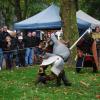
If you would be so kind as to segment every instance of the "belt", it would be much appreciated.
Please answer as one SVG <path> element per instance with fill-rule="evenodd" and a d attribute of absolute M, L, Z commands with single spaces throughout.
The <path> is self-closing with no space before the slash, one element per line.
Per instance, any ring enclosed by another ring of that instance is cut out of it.
<path fill-rule="evenodd" d="M 85 56 L 94 56 L 91 54 L 85 53 L 87 54 L 82 54 Z"/>

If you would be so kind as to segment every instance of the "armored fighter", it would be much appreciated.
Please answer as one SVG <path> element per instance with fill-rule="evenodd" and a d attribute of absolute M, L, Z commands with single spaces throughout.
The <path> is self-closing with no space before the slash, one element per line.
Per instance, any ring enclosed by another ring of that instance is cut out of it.
<path fill-rule="evenodd" d="M 68 60 L 66 59 L 68 59 L 70 55 L 70 50 L 65 46 L 67 45 L 65 45 L 58 40 L 57 41 L 57 36 L 56 38 L 55 33 L 52 33 L 50 37 L 50 41 L 52 41 L 53 45 L 53 53 L 52 54 L 50 53 L 45 53 L 44 58 L 41 65 L 39 66 L 45 66 L 52 65 L 51 68 L 51 72 L 56 75 L 57 79 L 57 85 L 60 86 L 61 84 L 61 79 L 63 81 L 64 85 L 68 86 L 72 85 L 71 84 L 68 80 L 65 75 L 64 68 L 64 62 Z"/>

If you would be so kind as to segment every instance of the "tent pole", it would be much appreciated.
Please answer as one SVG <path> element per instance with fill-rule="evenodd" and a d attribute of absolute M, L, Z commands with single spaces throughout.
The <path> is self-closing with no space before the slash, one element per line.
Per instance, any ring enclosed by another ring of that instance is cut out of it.
<path fill-rule="evenodd" d="M 72 50 L 81 39 L 84 35 L 91 32 L 90 27 L 82 34 L 81 38 L 80 36 L 79 39 L 68 49 Z"/>

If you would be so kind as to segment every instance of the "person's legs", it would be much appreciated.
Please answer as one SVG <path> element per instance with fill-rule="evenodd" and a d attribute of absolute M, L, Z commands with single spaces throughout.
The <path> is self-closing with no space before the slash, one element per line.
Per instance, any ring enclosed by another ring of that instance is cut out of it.
<path fill-rule="evenodd" d="M 0 49 L 0 71 L 2 69 L 3 57 L 3 52 L 1 47 Z"/>
<path fill-rule="evenodd" d="M 5 54 L 4 55 L 6 65 L 6 69 L 8 69 L 8 54 L 7 53 Z"/>
<path fill-rule="evenodd" d="M 33 63 L 33 61 L 34 49 L 30 48 L 29 57 L 29 64 L 32 65 Z"/>
<path fill-rule="evenodd" d="M 25 61 L 24 57 L 25 59 L 25 54 L 23 50 L 21 54 L 22 55 L 21 58 L 21 63 L 24 68 L 25 65 Z"/>
<path fill-rule="evenodd" d="M 39 49 L 41 49 L 37 47 L 36 49 L 35 47 L 34 57 L 35 55 L 35 60 L 36 62 L 34 63 L 38 64 L 42 61 L 40 61 L 40 56 L 41 54 Z"/>
<path fill-rule="evenodd" d="M 76 71 L 78 74 L 81 70 L 83 66 L 83 61 L 84 57 L 79 57 L 77 58 L 76 67 Z"/>
<path fill-rule="evenodd" d="M 22 63 L 21 59 L 22 55 L 20 54 L 20 50 L 18 54 L 19 63 L 19 67 L 21 67 L 21 63 Z"/>
<path fill-rule="evenodd" d="M 11 70 L 12 68 L 12 55 L 10 53 L 6 53 L 5 56 L 6 65 L 6 69 L 7 69 Z"/>
<path fill-rule="evenodd" d="M 10 53 L 9 56 L 9 60 L 10 58 L 9 63 L 9 69 L 12 70 L 13 66 L 13 53 Z"/>
<path fill-rule="evenodd" d="M 61 77 L 63 82 L 65 86 L 71 86 L 71 84 L 67 78 L 65 74 L 65 73 L 64 69 L 61 73 Z"/>
<path fill-rule="evenodd" d="M 95 63 L 93 63 L 93 71 L 94 73 L 98 72 L 98 69 Z"/>
<path fill-rule="evenodd" d="M 57 86 L 60 86 L 61 84 L 61 75 L 57 76 Z"/>
<path fill-rule="evenodd" d="M 28 65 L 29 64 L 29 60 L 30 48 L 27 48 L 25 54 L 25 65 Z"/>
<path fill-rule="evenodd" d="M 100 49 L 98 47 L 97 50 L 98 60 L 99 66 L 100 64 Z"/>
<path fill-rule="evenodd" d="M 37 64 L 37 48 L 34 48 L 34 52 L 33 59 L 34 64 Z"/>
<path fill-rule="evenodd" d="M 65 71 L 63 70 L 59 75 L 57 78 L 57 86 L 60 86 L 61 84 L 61 80 L 62 80 L 65 86 L 71 86 L 71 83 L 70 83 L 65 75 Z"/>
<path fill-rule="evenodd" d="M 16 67 L 19 67 L 19 60 L 20 62 L 18 52 L 17 50 L 15 61 L 16 59 L 15 64 L 16 62 Z"/>
<path fill-rule="evenodd" d="M 19 56 L 20 64 L 21 66 L 25 66 L 25 59 L 24 61 L 25 56 L 23 51 L 21 51 Z"/>

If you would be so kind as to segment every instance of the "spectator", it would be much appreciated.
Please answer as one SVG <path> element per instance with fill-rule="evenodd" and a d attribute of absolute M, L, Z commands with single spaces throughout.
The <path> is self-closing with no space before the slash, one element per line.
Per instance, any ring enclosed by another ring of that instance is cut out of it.
<path fill-rule="evenodd" d="M 13 53 L 13 62 L 16 67 L 18 67 L 19 63 L 18 65 L 19 61 L 18 63 L 18 53 L 17 48 L 18 40 L 16 36 L 17 35 L 14 36 L 10 38 L 12 38 L 13 50 L 14 50 Z"/>
<path fill-rule="evenodd" d="M 36 36 L 36 32 L 32 32 L 32 43 L 33 51 L 34 63 L 38 63 L 36 61 L 37 57 L 36 55 L 39 53 L 38 45 L 39 47 L 40 39 Z"/>
<path fill-rule="evenodd" d="M 5 40 L 6 36 L 10 35 L 9 36 L 11 35 L 6 31 L 8 30 L 7 26 L 3 26 L 3 30 L 2 35 L 3 40 Z"/>
<path fill-rule="evenodd" d="M 34 59 L 35 57 L 35 62 L 36 64 L 40 64 L 42 61 L 42 56 L 43 56 L 45 52 L 43 48 L 43 44 L 44 45 L 42 40 L 41 39 L 39 46 L 36 47 L 35 51 L 35 55 Z"/>
<path fill-rule="evenodd" d="M 13 51 L 10 50 L 13 50 L 13 46 L 11 37 L 10 36 L 6 36 L 5 39 L 3 46 L 4 55 L 6 63 L 6 69 L 12 70 L 13 64 Z"/>
<path fill-rule="evenodd" d="M 95 32 L 92 33 L 92 36 L 94 40 L 98 41 L 100 38 L 100 30 L 99 26 L 96 26 L 95 28 Z"/>
<path fill-rule="evenodd" d="M 97 53 L 96 50 L 96 44 L 94 40 L 91 36 L 87 34 L 88 35 L 86 35 L 78 42 L 77 46 L 77 50 L 78 56 L 76 66 L 76 71 L 79 73 L 83 67 L 93 67 L 93 72 L 97 72 L 98 70 L 97 66 L 98 67 Z"/>
<path fill-rule="evenodd" d="M 33 64 L 33 54 L 32 41 L 32 37 L 31 32 L 28 32 L 28 33 L 24 40 L 25 44 L 26 51 L 25 54 L 25 65 L 28 66 L 28 65 L 32 66 Z"/>
<path fill-rule="evenodd" d="M 98 26 L 95 27 L 95 32 L 92 33 L 92 36 L 95 41 L 96 41 L 96 46 L 97 48 L 98 60 L 100 64 L 100 27 Z"/>
<path fill-rule="evenodd" d="M 3 31 L 1 27 L 0 29 L 0 71 L 2 69 L 3 57 L 2 44 L 3 39 L 2 38 L 2 33 Z"/>
<path fill-rule="evenodd" d="M 1 26 L 0 28 L 0 33 L 4 32 L 3 31 L 3 28 Z"/>
<path fill-rule="evenodd" d="M 33 45 L 32 43 L 33 47 L 34 47 L 38 46 L 40 43 L 40 38 L 36 36 L 36 32 L 32 32 L 32 39 Z"/>
<path fill-rule="evenodd" d="M 20 36 L 18 38 L 18 53 L 19 63 L 19 67 L 23 66 L 24 68 L 25 64 L 25 52 L 24 45 L 23 38 L 24 37 Z"/>

